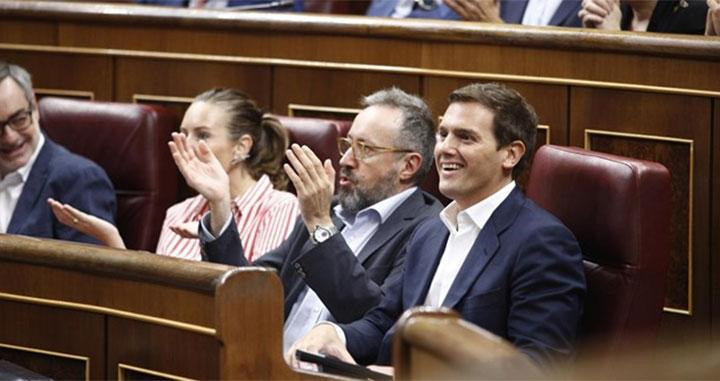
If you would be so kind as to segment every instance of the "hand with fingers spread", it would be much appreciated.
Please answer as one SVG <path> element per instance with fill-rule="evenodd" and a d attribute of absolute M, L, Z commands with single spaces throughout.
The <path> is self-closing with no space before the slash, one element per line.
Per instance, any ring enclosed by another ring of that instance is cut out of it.
<path fill-rule="evenodd" d="M 116 227 L 109 222 L 94 216 L 85 213 L 67 204 L 63 204 L 49 197 L 47 201 L 53 213 L 60 222 L 98 240 L 111 247 L 124 249 L 125 245 Z"/>
<path fill-rule="evenodd" d="M 708 10 L 707 17 L 705 34 L 709 36 L 715 36 L 720 35 L 720 0 L 706 0 L 707 5 L 709 9 Z"/>
<path fill-rule="evenodd" d="M 355 361 L 347 350 L 336 332 L 336 328 L 331 324 L 319 324 L 310 331 L 306 336 L 294 343 L 285 356 L 286 361 L 291 367 L 298 368 L 302 368 L 300 361 L 295 356 L 295 351 L 300 350 L 312 353 L 317 353 L 335 357 L 342 361 L 355 364 Z"/>
<path fill-rule="evenodd" d="M 190 239 L 196 239 L 199 237 L 198 232 L 198 222 L 193 221 L 189 222 L 179 223 L 174 225 L 170 225 L 169 228 L 171 231 L 183 238 Z"/>
<path fill-rule="evenodd" d="M 621 26 L 622 14 L 619 0 L 582 0 L 582 9 L 578 12 L 578 16 L 582 21 L 585 28 L 593 28 L 607 30 L 621 30 Z"/>
<path fill-rule="evenodd" d="M 445 0 L 444 3 L 459 15 L 463 20 L 470 21 L 477 21 L 499 23 L 505 22 L 500 17 L 499 0 Z"/>
<path fill-rule="evenodd" d="M 218 233 L 224 224 L 231 216 L 229 180 L 228 174 L 204 141 L 200 141 L 197 146 L 190 146 L 185 135 L 180 133 L 172 133 L 173 141 L 168 143 L 174 160 L 181 173 L 190 187 L 197 191 L 210 203 L 211 215 L 210 226 L 214 235 Z"/>
<path fill-rule="evenodd" d="M 312 232 L 316 226 L 328 226 L 333 225 L 329 210 L 334 192 L 335 171 L 329 158 L 323 163 L 312 151 L 309 147 L 293 144 L 286 153 L 289 163 L 284 165 L 284 170 L 295 187 L 302 217 L 308 230 Z"/>

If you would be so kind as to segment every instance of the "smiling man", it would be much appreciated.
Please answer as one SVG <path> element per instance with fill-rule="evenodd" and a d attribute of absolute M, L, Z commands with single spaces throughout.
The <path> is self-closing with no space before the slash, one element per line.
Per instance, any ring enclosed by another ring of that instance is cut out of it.
<path fill-rule="evenodd" d="M 29 73 L 22 67 L 0 61 L 0 233 L 7 233 L 94 243 L 98 241 L 60 223 L 54 216 L 46 201 L 49 198 L 74 205 L 80 209 L 114 223 L 115 203 L 115 193 L 112 185 L 104 171 L 93 162 L 71 153 L 48 138 L 40 131 L 39 114 Z"/>
<path fill-rule="evenodd" d="M 419 98 L 394 88 L 377 92 L 364 98 L 362 111 L 357 115 L 346 138 L 340 138 L 337 145 L 341 155 L 338 194 L 331 208 L 335 179 L 335 173 L 329 160 L 321 162 L 308 147 L 293 146 L 287 152 L 289 163 L 284 167 L 297 192 L 301 215 L 288 239 L 276 249 L 267 253 L 251 264 L 277 269 L 284 286 L 285 304 L 284 351 L 318 322 L 328 320 L 346 323 L 358 319 L 381 301 L 383 284 L 400 277 L 404 254 L 403 250 L 413 230 L 420 222 L 437 214 L 442 206 L 436 199 L 418 188 L 432 166 L 435 141 L 433 119 L 426 104 Z M 171 147 L 175 161 L 188 183 L 210 201 L 210 213 L 202 219 L 200 230 L 204 259 L 239 266 L 250 265 L 242 254 L 242 248 L 227 202 L 227 178 L 218 162 L 203 143 L 191 150 L 185 143 L 182 134 L 175 134 Z"/>
<path fill-rule="evenodd" d="M 292 355 L 295 349 L 322 353 L 365 364 L 389 365 L 395 322 L 406 309 L 422 305 L 436 307 L 443 306 L 457 310 L 463 318 L 509 340 L 539 365 L 571 356 L 582 307 L 585 285 L 580 248 L 570 231 L 559 221 L 524 196 L 514 180 L 529 163 L 535 140 L 537 121 L 534 111 L 516 91 L 497 84 L 472 84 L 453 92 L 438 131 L 435 155 L 440 191 L 454 201 L 437 216 L 419 226 L 408 243 L 403 275 L 389 285 L 380 305 L 355 322 L 338 326 L 320 324 L 294 346 L 288 354 L 288 360 L 297 365 Z"/>

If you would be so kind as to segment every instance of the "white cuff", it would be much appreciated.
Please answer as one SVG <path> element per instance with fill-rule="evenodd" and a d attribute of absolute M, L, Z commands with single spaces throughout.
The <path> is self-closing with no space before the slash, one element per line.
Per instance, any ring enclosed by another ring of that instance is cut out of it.
<path fill-rule="evenodd" d="M 206 223 L 206 217 L 208 222 L 211 217 L 211 213 L 209 210 L 200 220 L 200 227 L 205 236 L 211 238 L 206 241 L 208 242 L 212 242 L 220 236 L 225 232 L 229 226 L 231 221 L 232 221 L 233 215 L 231 214 L 224 224 L 217 236 L 212 234 L 212 232 L 207 228 Z"/>

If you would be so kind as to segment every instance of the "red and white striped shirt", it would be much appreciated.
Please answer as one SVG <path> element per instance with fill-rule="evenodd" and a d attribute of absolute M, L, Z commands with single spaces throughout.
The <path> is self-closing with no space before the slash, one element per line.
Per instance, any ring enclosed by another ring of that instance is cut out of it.
<path fill-rule="evenodd" d="M 249 189 L 243 195 L 232 200 L 232 210 L 246 258 L 249 262 L 258 258 L 267 252 L 275 248 L 286 239 L 293 227 L 299 212 L 298 201 L 294 195 L 287 192 L 275 190 L 267 176 L 263 175 L 254 186 Z M 188 199 L 169 208 L 166 213 L 156 252 L 159 254 L 194 260 L 201 260 L 199 240 L 182 238 L 169 229 L 170 226 L 187 222 L 197 222 L 209 209 L 209 202 L 199 195 Z"/>

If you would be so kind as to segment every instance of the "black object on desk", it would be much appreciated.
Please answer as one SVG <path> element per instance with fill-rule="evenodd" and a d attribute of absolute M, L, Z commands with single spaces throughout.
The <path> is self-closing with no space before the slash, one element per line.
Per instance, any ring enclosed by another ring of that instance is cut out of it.
<path fill-rule="evenodd" d="M 386 374 L 373 371 L 365 367 L 355 364 L 348 363 L 331 356 L 328 356 L 306 352 L 298 349 L 295 354 L 296 358 L 300 361 L 317 364 L 321 372 L 333 374 L 353 378 L 373 380 L 392 380 L 392 376 Z"/>

